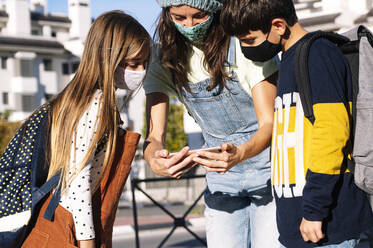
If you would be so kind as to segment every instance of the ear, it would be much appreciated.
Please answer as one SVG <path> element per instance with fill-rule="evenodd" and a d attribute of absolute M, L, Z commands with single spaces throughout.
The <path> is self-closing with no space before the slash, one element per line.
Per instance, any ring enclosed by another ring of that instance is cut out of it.
<path fill-rule="evenodd" d="M 283 36 L 286 32 L 287 24 L 285 20 L 281 18 L 277 18 L 273 19 L 271 24 L 272 26 L 272 31 L 276 32 L 279 36 Z"/>

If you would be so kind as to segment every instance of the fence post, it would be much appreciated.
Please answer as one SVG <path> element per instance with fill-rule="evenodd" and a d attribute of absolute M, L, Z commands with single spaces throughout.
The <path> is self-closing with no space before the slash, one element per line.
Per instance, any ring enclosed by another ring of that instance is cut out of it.
<path fill-rule="evenodd" d="M 137 212 L 137 208 L 135 196 L 135 190 L 137 186 L 137 179 L 132 179 L 131 181 L 132 199 L 133 210 L 134 222 L 135 236 L 136 248 L 140 248 L 139 235 L 138 219 Z"/>

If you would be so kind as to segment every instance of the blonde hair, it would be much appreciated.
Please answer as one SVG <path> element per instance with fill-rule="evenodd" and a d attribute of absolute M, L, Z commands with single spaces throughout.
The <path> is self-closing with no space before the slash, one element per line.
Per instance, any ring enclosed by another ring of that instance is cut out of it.
<path fill-rule="evenodd" d="M 95 152 L 96 146 L 103 136 L 107 134 L 107 142 L 102 172 L 106 170 L 107 165 L 113 162 L 116 144 L 118 124 L 120 120 L 117 110 L 117 102 L 114 84 L 114 73 L 117 67 L 128 60 L 140 56 L 148 63 L 150 58 L 150 37 L 148 33 L 135 19 L 121 11 L 110 11 L 99 16 L 92 25 L 86 39 L 83 55 L 80 64 L 74 77 L 62 92 L 51 101 L 52 110 L 51 131 L 49 145 L 49 166 L 48 180 L 61 169 L 61 182 L 62 190 L 65 190 L 67 186 L 85 166 L 90 156 Z M 89 106 L 97 90 L 101 90 L 102 96 L 100 100 L 99 121 L 96 132 L 92 138 L 92 142 L 85 157 L 76 167 L 74 173 L 67 178 L 70 167 L 70 158 L 72 142 L 78 124 L 83 114 Z"/>

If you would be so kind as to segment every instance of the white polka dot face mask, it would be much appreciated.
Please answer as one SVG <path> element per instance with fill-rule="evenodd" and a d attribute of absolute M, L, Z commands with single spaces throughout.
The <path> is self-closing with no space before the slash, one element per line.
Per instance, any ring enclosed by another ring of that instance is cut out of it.
<path fill-rule="evenodd" d="M 124 67 L 119 66 L 116 70 L 114 76 L 114 82 L 116 87 L 122 89 L 130 90 L 134 90 L 138 88 L 140 86 L 144 79 L 146 74 L 146 70 L 139 71 L 135 71 L 127 69 L 122 68 Z"/>

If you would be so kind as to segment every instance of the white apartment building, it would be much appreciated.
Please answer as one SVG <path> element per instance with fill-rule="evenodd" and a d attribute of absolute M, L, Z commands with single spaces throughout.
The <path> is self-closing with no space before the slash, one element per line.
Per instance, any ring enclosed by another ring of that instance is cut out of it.
<path fill-rule="evenodd" d="M 72 77 L 78 66 L 83 46 L 84 38 L 88 31 L 91 23 L 90 6 L 89 0 L 68 0 L 69 15 L 47 14 L 47 0 L 1 0 L 0 5 L 0 112 L 7 110 L 13 110 L 9 120 L 23 120 L 38 106 L 62 90 Z"/>

